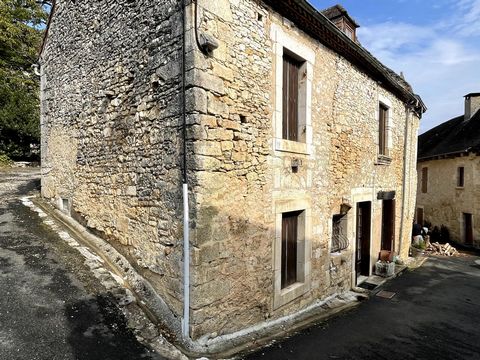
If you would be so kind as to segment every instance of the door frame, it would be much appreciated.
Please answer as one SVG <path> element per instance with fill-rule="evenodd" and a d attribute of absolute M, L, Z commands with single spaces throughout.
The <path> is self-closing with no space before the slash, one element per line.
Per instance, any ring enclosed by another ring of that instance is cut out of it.
<path fill-rule="evenodd" d="M 350 248 L 352 252 L 351 261 L 351 281 L 352 287 L 356 286 L 355 251 L 356 253 L 356 228 L 357 224 L 356 211 L 353 211 L 359 202 L 371 202 L 372 206 L 371 210 L 370 245 L 370 255 L 374 246 L 373 235 L 375 232 L 375 222 L 374 220 L 376 215 L 377 201 L 376 188 L 367 186 L 363 187 L 364 186 L 351 189 L 351 197 L 352 211 L 348 212 L 348 229 L 349 239 L 352 239 L 351 242 Z M 370 276 L 373 272 L 373 264 L 370 264 Z"/>
<path fill-rule="evenodd" d="M 473 246 L 474 242 L 474 218 L 472 213 L 468 213 L 464 212 L 462 214 L 462 225 L 463 239 L 462 239 L 465 245 Z M 470 224 L 470 231 L 467 231 L 467 218 L 471 219 L 470 220 L 469 222 Z M 469 232 L 471 236 L 471 241 L 467 241 L 469 237 Z"/>
<path fill-rule="evenodd" d="M 371 255 L 372 249 L 372 231 L 373 223 L 372 225 L 373 212 L 372 214 L 373 206 L 372 201 L 361 201 L 356 203 L 355 220 L 355 233 L 354 240 L 355 238 L 354 263 L 355 283 L 357 285 L 358 277 L 362 275 L 366 276 L 370 276 L 372 272 L 372 259 Z M 366 249 L 360 248 L 362 259 L 362 264 L 360 269 L 360 273 L 358 273 L 357 268 L 357 255 L 359 250 L 358 245 L 362 246 L 362 242 L 358 237 L 358 221 L 361 209 L 361 204 L 365 205 L 368 210 L 368 245 Z M 365 255 L 367 255 L 367 261 L 363 260 Z M 362 270 L 364 270 L 367 269 L 365 273 L 362 274 Z"/>
<path fill-rule="evenodd" d="M 380 250 L 384 250 L 395 251 L 395 243 L 396 235 L 395 231 L 396 223 L 396 202 L 395 198 L 390 200 L 382 200 L 381 227 Z M 390 249 L 384 248 L 384 236 L 390 235 Z M 387 219 L 391 221 L 392 228 L 387 232 L 385 232 L 385 228 L 388 224 L 384 223 Z M 386 205 L 385 207 L 386 202 L 389 202 L 391 208 L 388 214 L 388 218 L 385 215 L 386 213 Z"/>

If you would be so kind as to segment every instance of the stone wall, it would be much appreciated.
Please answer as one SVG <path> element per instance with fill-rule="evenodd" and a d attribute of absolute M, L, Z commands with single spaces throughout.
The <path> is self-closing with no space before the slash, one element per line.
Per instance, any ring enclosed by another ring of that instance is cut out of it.
<path fill-rule="evenodd" d="M 198 50 L 193 29 L 193 6 L 188 7 L 186 81 L 188 157 L 192 234 L 191 273 L 191 338 L 228 334 L 263 321 L 293 314 L 318 300 L 354 287 L 354 270 L 356 203 L 366 201 L 372 202 L 372 225 L 371 268 L 376 260 L 380 249 L 382 201 L 377 199 L 378 191 L 396 191 L 395 250 L 405 256 L 414 206 L 417 117 L 406 112 L 405 104 L 352 64 L 301 31 L 260 2 L 251 0 L 199 0 L 199 28 L 219 40 L 219 48 L 207 56 Z M 177 314 L 182 313 L 181 264 L 182 215 L 180 54 L 181 24 L 177 0 L 103 3 L 94 0 L 80 3 L 59 1 L 42 58 L 42 108 L 43 160 L 42 194 L 82 221 L 117 247 L 146 277 Z M 298 50 L 305 59 L 302 113 L 305 119 L 305 143 L 286 142 L 279 135 L 279 61 L 283 47 Z M 279 289 L 279 248 L 282 212 L 302 210 L 302 281 L 289 292 Z M 332 218 L 344 203 L 353 205 L 347 216 L 348 249 L 331 255 Z M 389 164 L 378 158 L 378 101 L 388 102 L 390 109 L 389 134 Z M 404 154 L 407 160 L 406 171 L 407 185 L 403 194 Z M 292 163 L 299 164 L 297 171 L 292 169 Z"/>
<path fill-rule="evenodd" d="M 451 239 L 459 243 L 464 243 L 464 224 L 463 213 L 473 214 L 473 229 L 474 245 L 480 248 L 480 227 L 476 217 L 480 215 L 480 205 L 477 199 L 480 199 L 480 184 L 477 175 L 480 170 L 480 159 L 472 153 L 468 156 L 419 162 L 417 168 L 418 173 L 417 208 L 423 208 L 424 212 L 424 219 L 430 223 L 435 227 L 441 228 L 442 225 L 448 228 Z M 422 168 L 428 168 L 428 178 L 427 193 L 422 193 Z M 464 167 L 464 187 L 457 187 L 457 169 L 462 166 Z"/>
<path fill-rule="evenodd" d="M 211 7 L 207 1 L 200 1 L 199 26 L 218 40 L 220 45 L 209 57 L 196 53 L 195 77 L 202 83 L 218 84 L 215 89 L 208 89 L 205 84 L 194 90 L 205 102 L 200 102 L 195 120 L 199 130 L 194 149 L 198 167 L 198 185 L 195 189 L 198 211 L 194 234 L 195 249 L 193 254 L 194 278 L 192 293 L 192 333 L 194 338 L 229 333 L 265 320 L 292 314 L 316 300 L 349 289 L 354 285 L 355 207 L 358 201 L 372 201 L 372 235 L 371 266 L 376 261 L 380 247 L 382 201 L 376 199 L 378 191 L 396 191 L 396 209 L 395 250 L 407 257 L 415 198 L 416 175 L 415 168 L 418 117 L 406 113 L 405 104 L 342 57 L 300 31 L 292 24 L 258 2 L 242 0 L 221 0 Z M 307 128 L 307 144 L 305 153 L 279 148 L 296 144 L 280 145 L 276 130 L 276 48 L 280 42 L 290 42 L 315 55 L 308 74 L 312 85 L 310 94 L 311 128 Z M 295 208 L 300 202 L 308 210 L 306 231 L 308 235 L 305 245 L 310 247 L 304 287 L 294 295 L 294 300 L 277 301 L 275 297 L 282 297 L 275 284 L 278 263 L 275 258 L 278 247 L 278 209 Z M 391 103 L 390 145 L 391 165 L 378 165 L 378 105 L 380 99 L 386 99 Z M 339 254 L 330 254 L 333 215 L 340 213 L 340 206 L 344 201 L 352 203 L 354 207 L 348 214 L 348 232 L 350 247 Z M 402 213 L 403 194 L 404 145 L 407 134 L 405 208 Z M 271 38 L 274 27 L 291 40 Z M 292 159 L 302 161 L 297 173 L 292 172 Z"/>
<path fill-rule="evenodd" d="M 175 0 L 155 1 L 121 1 L 109 2 L 94 0 L 76 2 L 64 0 L 58 2 L 49 30 L 49 35 L 41 58 L 43 98 L 42 105 L 42 195 L 62 207 L 67 204 L 65 210 L 107 239 L 123 253 L 155 287 L 159 293 L 175 312 L 181 313 L 183 293 L 181 287 L 182 231 L 181 126 L 180 107 L 181 22 L 179 2 Z"/>

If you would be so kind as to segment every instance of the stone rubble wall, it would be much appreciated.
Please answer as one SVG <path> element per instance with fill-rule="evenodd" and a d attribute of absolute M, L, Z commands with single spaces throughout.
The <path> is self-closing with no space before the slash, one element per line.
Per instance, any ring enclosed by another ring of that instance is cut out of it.
<path fill-rule="evenodd" d="M 353 285 L 355 242 L 355 207 L 348 214 L 349 248 L 338 254 L 330 254 L 333 215 L 339 213 L 342 202 L 372 201 L 372 266 L 380 249 L 381 201 L 376 200 L 377 191 L 396 191 L 396 249 L 400 248 L 399 233 L 408 241 L 414 205 L 416 141 L 418 118 L 410 117 L 407 191 L 404 223 L 408 230 L 401 232 L 403 163 L 406 114 L 404 104 L 356 67 L 302 32 L 258 1 L 248 0 L 199 0 L 199 27 L 218 39 L 220 47 L 207 57 L 196 46 L 193 28 L 193 6 L 188 7 L 186 98 L 192 246 L 191 261 L 191 333 L 193 339 L 228 334 L 263 321 L 293 314 L 320 299 L 349 290 Z M 180 71 L 181 22 L 177 0 L 122 2 L 109 3 L 91 0 L 79 3 L 59 1 L 42 58 L 42 135 L 42 195 L 62 207 L 63 199 L 68 200 L 70 213 L 110 242 L 136 266 L 177 314 L 182 312 L 182 213 Z M 271 37 L 272 24 L 315 53 L 312 76 L 312 143 L 309 155 L 276 150 L 274 122 L 275 98 L 275 59 Z M 278 236 L 278 210 L 284 202 L 309 203 L 305 244 L 311 251 L 305 271 L 307 290 L 293 300 L 280 306 L 276 305 L 275 270 L 275 241 Z M 391 165 L 377 165 L 378 122 L 376 112 L 380 95 L 392 102 Z M 298 172 L 292 173 L 292 160 L 301 160 Z"/>
<path fill-rule="evenodd" d="M 377 191 L 396 191 L 396 251 L 400 246 L 404 144 L 406 117 L 405 104 L 343 58 L 303 33 L 259 2 L 247 0 L 223 0 L 215 2 L 200 1 L 199 26 L 218 40 L 220 47 L 207 57 L 196 51 L 194 75 L 197 87 L 191 88 L 198 100 L 194 119 L 197 129 L 194 147 L 197 169 L 198 185 L 194 190 L 198 207 L 194 233 L 192 308 L 192 338 L 227 334 L 262 321 L 294 313 L 317 300 L 352 288 L 355 229 L 354 208 L 348 214 L 349 249 L 330 256 L 331 226 L 332 215 L 339 213 L 342 200 L 354 201 L 354 193 L 366 190 L 372 203 L 372 267 L 380 249 L 381 219 L 381 201 L 377 200 Z M 270 34 L 272 23 L 280 27 L 299 42 L 315 51 L 312 98 L 313 151 L 309 156 L 274 150 L 273 112 L 275 108 L 275 62 Z M 310 290 L 285 306 L 274 307 L 274 280 L 275 206 L 283 200 L 305 200 L 312 204 L 311 263 L 309 276 L 311 283 Z M 415 198 L 416 175 L 415 166 L 418 118 L 411 115 L 408 135 L 407 168 L 407 181 L 411 183 L 406 189 L 406 203 L 402 244 L 409 241 Z M 376 112 L 380 95 L 391 100 L 393 113 L 391 165 L 377 165 L 378 122 Z M 291 159 L 300 159 L 302 163 L 297 173 L 292 173 Z M 408 245 L 400 250 L 405 257 L 408 252 Z"/>
<path fill-rule="evenodd" d="M 442 225 L 448 228 L 451 239 L 460 244 L 464 243 L 464 224 L 463 213 L 473 214 L 473 228 L 474 246 L 480 247 L 480 226 L 476 220 L 480 213 L 480 203 L 476 200 L 480 198 L 480 180 L 475 176 L 480 170 L 480 159 L 472 153 L 468 156 L 458 157 L 447 159 L 442 159 L 419 162 L 417 168 L 418 175 L 417 206 L 424 209 L 424 219 L 432 224 L 432 229 L 436 226 L 440 229 Z M 457 187 L 457 170 L 459 166 L 464 166 L 464 188 Z M 422 192 L 422 168 L 428 168 L 428 185 L 426 194 Z"/>
<path fill-rule="evenodd" d="M 43 97 L 42 108 L 42 195 L 62 207 L 62 199 L 69 200 L 69 212 L 96 233 L 107 239 L 138 268 L 176 313 L 181 313 L 183 296 L 181 273 L 182 248 L 181 105 L 181 14 L 178 0 L 148 1 L 90 1 L 58 1 L 41 61 Z"/>

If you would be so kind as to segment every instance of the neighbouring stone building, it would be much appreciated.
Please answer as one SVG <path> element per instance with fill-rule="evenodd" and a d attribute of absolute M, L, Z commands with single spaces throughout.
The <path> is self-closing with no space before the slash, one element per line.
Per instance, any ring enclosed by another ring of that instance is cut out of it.
<path fill-rule="evenodd" d="M 293 316 L 319 300 L 350 290 L 362 277 L 370 274 L 382 248 L 407 257 L 416 194 L 416 142 L 419 119 L 426 108 L 405 80 L 384 66 L 357 42 L 355 31 L 358 26 L 342 7 L 334 7 L 322 14 L 304 0 L 206 0 L 186 1 L 184 24 L 181 0 L 149 1 L 56 0 L 40 58 L 42 102 L 42 196 L 114 246 L 147 279 L 178 320 L 171 327 L 178 330 L 182 318 L 189 321 L 188 333 L 192 340 L 250 333 L 251 326 L 268 326 L 283 317 Z M 189 229 L 183 229 L 184 210 L 182 184 L 188 184 Z M 184 239 L 189 234 L 191 249 L 185 271 L 183 259 Z M 188 269 L 191 273 L 188 293 L 183 286 Z"/>
<path fill-rule="evenodd" d="M 465 96 L 465 113 L 441 124 L 423 134 L 419 137 L 417 170 L 419 178 L 417 198 L 416 220 L 420 223 L 426 222 L 439 228 L 443 227 L 447 229 L 451 239 L 466 246 L 480 247 L 480 226 L 476 220 L 480 215 L 480 186 L 478 179 L 480 172 L 480 102 L 480 93 L 470 93 Z"/>

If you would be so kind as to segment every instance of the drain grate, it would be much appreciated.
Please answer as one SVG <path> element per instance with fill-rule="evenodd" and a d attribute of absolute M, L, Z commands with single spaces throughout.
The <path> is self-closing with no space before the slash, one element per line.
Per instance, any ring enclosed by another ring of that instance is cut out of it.
<path fill-rule="evenodd" d="M 358 287 L 369 290 L 373 290 L 379 285 L 366 282 L 364 282 L 360 284 L 359 283 Z"/>
<path fill-rule="evenodd" d="M 375 295 L 378 297 L 384 298 L 387 299 L 392 299 L 396 294 L 395 292 L 385 291 L 386 290 L 381 290 Z"/>

